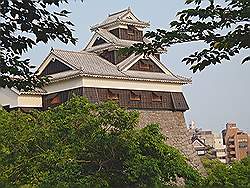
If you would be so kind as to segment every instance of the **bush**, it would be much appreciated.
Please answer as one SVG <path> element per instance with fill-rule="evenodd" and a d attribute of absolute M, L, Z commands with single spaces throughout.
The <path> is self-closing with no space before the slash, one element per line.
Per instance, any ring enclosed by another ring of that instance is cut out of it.
<path fill-rule="evenodd" d="M 163 135 L 160 132 L 159 126 L 155 124 L 148 125 L 142 129 L 137 129 L 138 113 L 134 111 L 126 111 L 113 102 L 107 102 L 97 105 L 88 102 L 85 98 L 80 97 L 76 97 L 57 107 L 44 112 L 34 111 L 28 114 L 20 111 L 15 111 L 7 112 L 0 109 L 0 142 L 1 146 L 0 151 L 0 180 L 3 185 L 30 186 L 85 187 L 158 187 L 169 185 L 178 177 L 182 177 L 185 181 L 187 185 L 197 186 L 201 181 L 199 174 L 191 167 L 186 163 L 186 159 L 175 149 L 165 144 Z"/>
<path fill-rule="evenodd" d="M 237 161 L 229 165 L 227 164 L 222 163 L 218 160 L 203 160 L 203 164 L 208 173 L 208 175 L 206 179 L 205 178 L 204 186 L 209 187 L 240 187 L 245 188 L 250 187 L 250 157 L 248 157 L 240 161 Z"/>

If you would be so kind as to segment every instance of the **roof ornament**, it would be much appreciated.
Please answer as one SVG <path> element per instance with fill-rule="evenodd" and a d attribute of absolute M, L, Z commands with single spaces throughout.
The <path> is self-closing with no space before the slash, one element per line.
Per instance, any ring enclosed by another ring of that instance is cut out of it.
<path fill-rule="evenodd" d="M 127 10 L 130 11 L 131 11 L 131 7 L 129 5 Z"/>
<path fill-rule="evenodd" d="M 54 51 L 53 47 L 51 47 L 50 52 Z"/>
<path fill-rule="evenodd" d="M 80 66 L 80 70 L 81 72 L 85 69 L 84 68 L 83 66 Z"/>

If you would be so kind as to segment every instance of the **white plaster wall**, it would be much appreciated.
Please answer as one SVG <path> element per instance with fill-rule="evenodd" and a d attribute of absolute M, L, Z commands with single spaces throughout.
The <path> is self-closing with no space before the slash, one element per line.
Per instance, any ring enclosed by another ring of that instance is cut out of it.
<path fill-rule="evenodd" d="M 47 92 L 48 94 L 51 93 L 57 92 L 65 90 L 74 89 L 74 88 L 83 87 L 83 78 L 81 77 L 76 77 L 78 78 L 73 78 L 68 80 L 64 80 L 53 83 L 51 83 L 48 85 L 44 86 L 44 88 Z"/>
<path fill-rule="evenodd" d="M 19 95 L 10 89 L 8 88 L 0 88 L 0 103 L 2 106 L 9 105 L 10 105 L 10 108 L 19 107 L 42 107 L 42 96 L 38 95 Z"/>
<path fill-rule="evenodd" d="M 42 96 L 38 95 L 22 95 L 18 96 L 18 107 L 42 107 Z"/>
<path fill-rule="evenodd" d="M 94 78 L 90 77 L 86 77 L 84 78 L 83 79 L 83 83 L 84 87 L 88 87 L 107 88 L 122 89 L 141 90 L 161 91 L 181 92 L 182 90 L 182 86 L 181 84 L 163 83 L 141 81 L 123 80 L 114 79 Z"/>
<path fill-rule="evenodd" d="M 14 107 L 18 106 L 18 95 L 10 89 L 8 88 L 0 88 L 0 103 L 2 106 L 9 105 L 11 106 L 9 107 Z"/>

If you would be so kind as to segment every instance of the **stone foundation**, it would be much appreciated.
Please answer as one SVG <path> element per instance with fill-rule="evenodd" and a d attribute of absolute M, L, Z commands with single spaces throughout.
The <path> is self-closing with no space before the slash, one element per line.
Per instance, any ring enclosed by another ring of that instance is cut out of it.
<path fill-rule="evenodd" d="M 187 158 L 189 163 L 202 174 L 206 176 L 206 173 L 201 161 L 194 148 L 191 141 L 192 134 L 187 128 L 185 124 L 184 112 L 175 111 L 177 112 L 168 111 L 146 110 L 137 110 L 140 112 L 140 116 L 139 127 L 143 127 L 148 124 L 152 123 L 156 123 L 160 124 L 162 131 L 162 132 L 166 137 L 167 138 L 166 142 L 167 144 L 176 148 L 184 154 Z"/>

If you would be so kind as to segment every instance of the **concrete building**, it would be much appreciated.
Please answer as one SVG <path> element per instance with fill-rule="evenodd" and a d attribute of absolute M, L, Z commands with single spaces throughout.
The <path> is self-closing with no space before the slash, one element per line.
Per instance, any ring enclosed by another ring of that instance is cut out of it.
<path fill-rule="evenodd" d="M 222 131 L 223 139 L 226 146 L 226 162 L 229 163 L 230 163 L 236 160 L 240 160 L 246 157 L 247 157 L 249 149 L 249 137 L 247 133 L 240 130 L 236 127 L 236 123 L 231 122 L 226 124 L 226 129 Z"/>
<path fill-rule="evenodd" d="M 217 134 L 213 137 L 215 138 L 214 141 L 214 147 L 216 158 L 218 158 L 221 162 L 226 163 L 226 145 L 223 144 L 223 138 L 221 137 L 222 136 Z"/>

